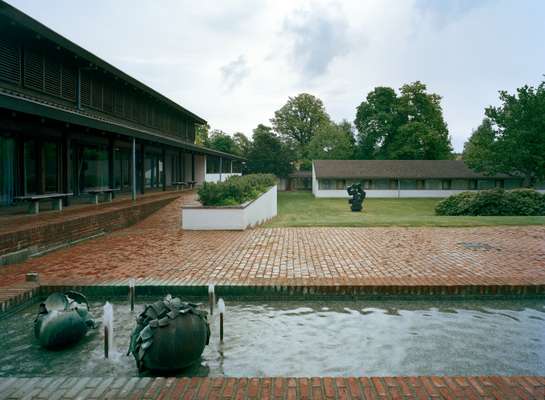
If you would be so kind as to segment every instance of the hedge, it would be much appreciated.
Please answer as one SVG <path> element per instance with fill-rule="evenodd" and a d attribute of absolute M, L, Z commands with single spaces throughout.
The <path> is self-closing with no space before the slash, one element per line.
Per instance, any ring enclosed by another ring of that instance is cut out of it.
<path fill-rule="evenodd" d="M 463 192 L 459 194 L 453 195 L 439 202 L 435 209 L 436 215 L 446 215 L 457 216 L 461 215 L 476 216 L 528 216 L 545 215 L 545 196 L 533 189 L 516 189 L 512 190 L 494 189 L 490 189 L 477 192 Z"/>
<path fill-rule="evenodd" d="M 222 182 L 212 183 L 205 182 L 202 187 L 198 190 L 199 200 L 204 206 L 220 206 L 239 205 L 251 200 L 255 199 L 277 183 L 275 175 L 270 174 L 252 174 L 243 176 L 232 176 Z"/>

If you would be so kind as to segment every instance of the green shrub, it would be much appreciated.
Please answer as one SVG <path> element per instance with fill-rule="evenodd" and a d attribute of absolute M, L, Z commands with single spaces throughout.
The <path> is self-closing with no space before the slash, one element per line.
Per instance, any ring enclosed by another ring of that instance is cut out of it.
<path fill-rule="evenodd" d="M 252 174 L 243 176 L 233 176 L 222 182 L 214 183 L 204 183 L 202 187 L 198 190 L 199 199 L 202 204 L 206 206 L 220 206 L 239 205 L 251 200 L 255 199 L 261 194 L 265 192 L 272 186 L 276 185 L 276 179 L 274 175 L 270 174 Z"/>
<path fill-rule="evenodd" d="M 532 189 L 517 189 L 513 190 L 493 189 L 476 192 L 463 192 L 459 194 L 453 195 L 439 202 L 435 209 L 436 215 L 458 215 L 481 216 L 526 216 L 545 215 L 545 196 Z"/>

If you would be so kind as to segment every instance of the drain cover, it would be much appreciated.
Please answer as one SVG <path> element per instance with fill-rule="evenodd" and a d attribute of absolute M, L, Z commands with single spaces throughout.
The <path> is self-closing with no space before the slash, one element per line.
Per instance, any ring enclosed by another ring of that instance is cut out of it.
<path fill-rule="evenodd" d="M 461 244 L 464 248 L 472 250 L 490 250 L 494 249 L 494 247 L 486 243 L 474 242 L 461 242 L 457 244 Z"/>

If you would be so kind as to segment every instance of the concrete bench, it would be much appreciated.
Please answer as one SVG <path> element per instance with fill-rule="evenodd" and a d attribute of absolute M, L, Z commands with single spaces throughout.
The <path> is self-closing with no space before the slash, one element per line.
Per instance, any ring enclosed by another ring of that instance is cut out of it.
<path fill-rule="evenodd" d="M 90 195 L 92 199 L 94 204 L 99 204 L 99 197 L 102 193 L 107 195 L 108 202 L 112 202 L 113 198 L 113 193 L 120 190 L 121 189 L 117 189 L 104 187 L 105 188 L 91 188 L 86 190 L 86 193 Z"/>
<path fill-rule="evenodd" d="M 68 197 L 73 196 L 73 193 L 49 193 L 47 194 L 28 195 L 22 196 L 18 196 L 14 197 L 14 201 L 25 201 L 30 203 L 29 213 L 34 214 L 38 214 L 40 211 L 39 203 L 43 200 L 51 200 L 53 209 L 57 210 L 62 211 L 63 207 L 63 200 Z"/>
<path fill-rule="evenodd" d="M 189 181 L 188 184 L 192 190 L 194 188 L 197 182 L 198 181 Z"/>
<path fill-rule="evenodd" d="M 172 185 L 176 186 L 177 191 L 178 190 L 182 189 L 182 191 L 187 184 L 187 183 L 183 181 L 179 181 L 177 182 L 173 182 Z"/>

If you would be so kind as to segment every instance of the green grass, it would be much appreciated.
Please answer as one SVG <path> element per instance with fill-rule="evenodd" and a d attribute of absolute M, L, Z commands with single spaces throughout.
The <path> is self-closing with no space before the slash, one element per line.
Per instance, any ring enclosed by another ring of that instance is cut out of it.
<path fill-rule="evenodd" d="M 434 211 L 435 205 L 441 199 L 365 199 L 362 212 L 351 212 L 347 199 L 317 199 L 309 192 L 278 192 L 278 215 L 264 226 L 269 227 L 299 227 L 312 226 L 349 227 L 372 226 L 433 226 L 456 227 L 509 225 L 536 225 L 545 224 L 545 216 L 500 216 L 496 217 L 492 216 L 437 216 Z"/>

